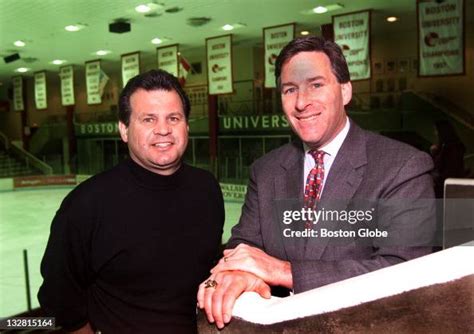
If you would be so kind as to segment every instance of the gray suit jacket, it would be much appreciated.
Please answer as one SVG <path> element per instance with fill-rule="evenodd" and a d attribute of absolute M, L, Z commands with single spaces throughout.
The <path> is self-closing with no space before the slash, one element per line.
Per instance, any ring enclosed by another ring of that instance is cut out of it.
<path fill-rule="evenodd" d="M 335 246 L 320 238 L 284 238 L 282 233 L 283 225 L 280 218 L 276 217 L 276 204 L 279 200 L 294 199 L 303 200 L 303 175 L 304 153 L 302 143 L 291 143 L 272 151 L 255 161 L 251 168 L 250 178 L 245 201 L 239 223 L 232 230 L 232 236 L 227 246 L 233 248 L 242 242 L 262 249 L 268 254 L 291 263 L 293 278 L 293 290 L 298 293 L 430 253 L 432 247 L 401 247 L 379 245 L 376 242 L 369 246 L 350 242 L 339 246 Z M 434 198 L 432 180 L 429 173 L 433 166 L 430 156 L 410 146 L 364 130 L 351 121 L 351 128 L 334 161 L 326 180 L 320 206 L 333 200 L 337 200 L 339 209 L 346 209 L 355 199 L 409 199 Z M 409 237 L 419 233 L 421 238 L 432 239 L 435 229 L 434 210 L 406 208 L 399 208 L 394 216 L 413 222 L 413 227 L 406 231 L 392 223 L 391 230 L 399 234 L 400 238 Z"/>

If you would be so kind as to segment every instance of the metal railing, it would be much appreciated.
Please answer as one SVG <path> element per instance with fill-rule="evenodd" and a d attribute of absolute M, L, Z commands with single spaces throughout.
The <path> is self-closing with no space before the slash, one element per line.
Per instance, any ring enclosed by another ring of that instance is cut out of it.
<path fill-rule="evenodd" d="M 9 142 L 8 138 L 4 133 L 0 131 L 0 141 L 3 145 L 6 151 L 7 150 L 8 150 L 10 145 Z"/>
<path fill-rule="evenodd" d="M 28 152 L 21 147 L 14 143 L 11 144 L 10 151 L 11 153 L 21 160 L 24 160 L 27 166 L 31 166 L 37 169 L 46 175 L 52 175 L 53 173 L 53 168 L 39 159 Z"/>

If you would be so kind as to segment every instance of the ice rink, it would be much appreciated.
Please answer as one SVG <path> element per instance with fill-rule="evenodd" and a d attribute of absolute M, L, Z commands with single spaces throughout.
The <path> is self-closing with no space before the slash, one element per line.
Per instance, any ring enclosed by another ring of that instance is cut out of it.
<path fill-rule="evenodd" d="M 10 316 L 27 311 L 27 304 L 23 258 L 23 250 L 27 249 L 28 255 L 31 295 L 32 309 L 39 306 L 36 295 L 42 280 L 40 273 L 40 263 L 48 238 L 51 221 L 63 198 L 71 191 L 72 187 L 48 188 L 29 190 L 20 190 L 0 192 L 0 318 Z M 225 202 L 226 219 L 223 237 L 223 242 L 227 241 L 230 235 L 231 227 L 236 224 L 240 214 L 242 203 L 236 202 Z"/>

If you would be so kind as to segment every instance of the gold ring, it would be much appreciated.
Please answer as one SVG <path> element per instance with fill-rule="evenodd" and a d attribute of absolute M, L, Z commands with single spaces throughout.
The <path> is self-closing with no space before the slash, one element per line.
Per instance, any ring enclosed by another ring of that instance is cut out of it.
<path fill-rule="evenodd" d="M 217 281 L 216 281 L 212 279 L 208 279 L 208 280 L 204 282 L 204 288 L 214 288 L 218 285 Z"/>
<path fill-rule="evenodd" d="M 224 257 L 224 262 L 227 262 L 228 261 L 228 257 Z"/>

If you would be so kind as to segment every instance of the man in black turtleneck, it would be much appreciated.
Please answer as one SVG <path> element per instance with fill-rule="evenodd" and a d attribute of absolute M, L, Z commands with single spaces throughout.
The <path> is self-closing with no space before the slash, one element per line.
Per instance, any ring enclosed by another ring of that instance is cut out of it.
<path fill-rule="evenodd" d="M 46 314 L 56 317 L 56 322 L 66 330 L 78 333 L 172 333 L 196 333 L 196 292 L 199 284 L 208 274 L 218 253 L 224 219 L 223 199 L 218 183 L 210 173 L 181 163 L 188 141 L 188 118 L 190 110 L 189 100 L 176 79 L 165 71 L 153 70 L 130 79 L 119 97 L 119 129 L 122 140 L 128 144 L 131 159 L 126 160 L 110 170 L 99 174 L 82 183 L 65 198 L 53 221 L 49 240 L 41 266 L 44 281 L 38 294 L 39 301 Z"/>

